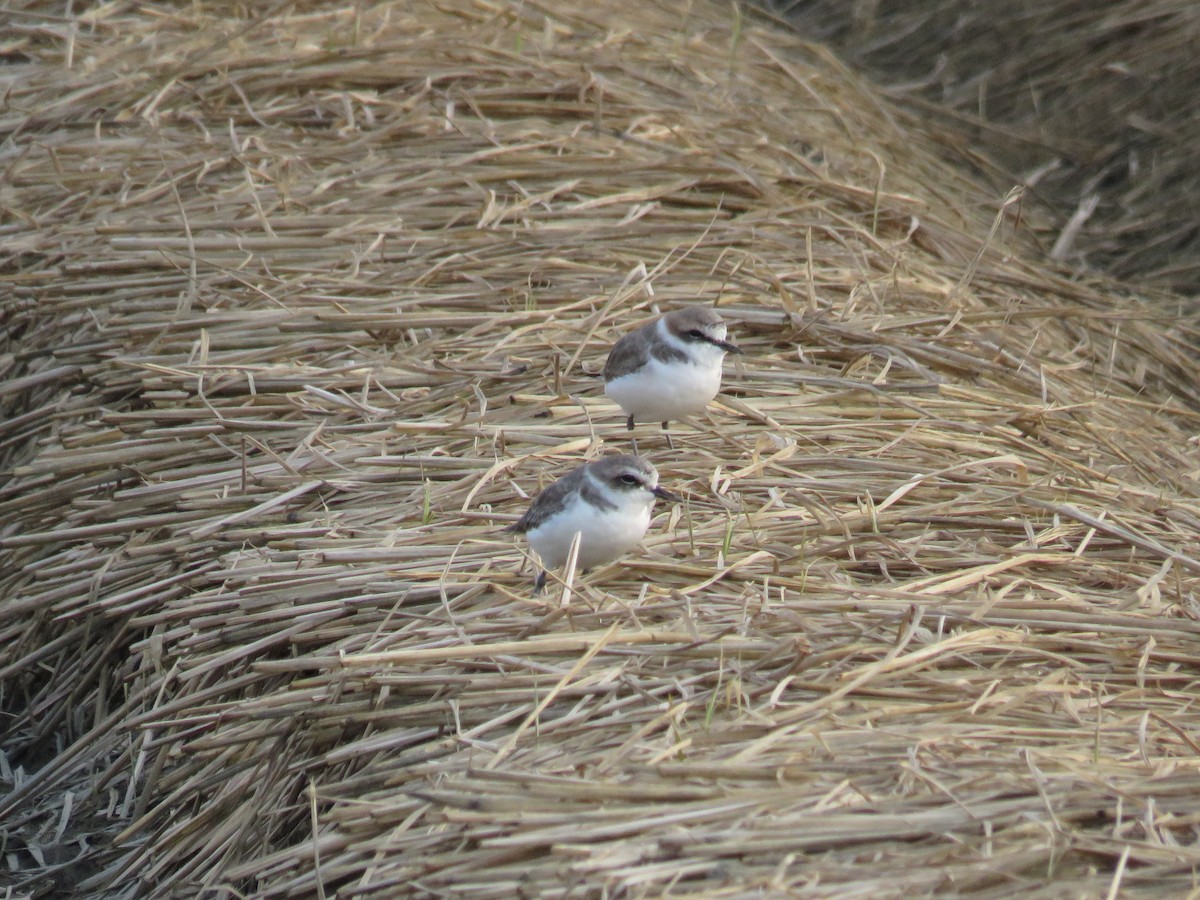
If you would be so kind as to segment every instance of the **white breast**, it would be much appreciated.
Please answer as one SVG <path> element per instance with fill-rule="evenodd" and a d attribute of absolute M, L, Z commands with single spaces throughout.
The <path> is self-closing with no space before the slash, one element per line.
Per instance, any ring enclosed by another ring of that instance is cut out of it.
<path fill-rule="evenodd" d="M 565 563 L 575 533 L 581 533 L 578 569 L 588 569 L 614 560 L 639 544 L 650 523 L 652 500 L 649 495 L 639 492 L 614 510 L 599 510 L 575 494 L 562 511 L 526 534 L 528 542 L 547 568 L 558 568 Z"/>
<path fill-rule="evenodd" d="M 723 352 L 714 347 L 705 346 L 694 348 L 703 352 L 695 355 L 695 362 L 679 362 L 665 363 L 653 358 L 637 371 L 608 382 L 605 387 L 605 394 L 636 420 L 649 422 L 668 421 L 700 413 L 718 393 L 721 384 Z"/>

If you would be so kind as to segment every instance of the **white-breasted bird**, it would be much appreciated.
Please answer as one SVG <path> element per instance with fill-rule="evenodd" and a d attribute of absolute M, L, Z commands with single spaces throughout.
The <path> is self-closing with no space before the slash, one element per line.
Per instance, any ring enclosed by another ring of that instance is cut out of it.
<path fill-rule="evenodd" d="M 546 569 L 557 569 L 566 562 L 575 534 L 580 535 L 577 565 L 583 571 L 614 560 L 638 545 L 647 531 L 656 498 L 678 503 L 680 498 L 658 485 L 658 474 L 654 466 L 642 457 L 625 454 L 608 456 L 581 466 L 554 482 L 539 495 L 520 519 L 505 530 L 524 534 L 545 568 L 538 571 L 534 593 L 540 593 L 545 585 Z"/>
<path fill-rule="evenodd" d="M 742 349 L 727 340 L 727 325 L 713 309 L 703 306 L 690 306 L 670 312 L 619 339 L 610 352 L 604 370 L 605 392 L 627 415 L 627 429 L 633 430 L 635 421 L 660 421 L 665 431 L 670 420 L 699 413 L 716 396 L 721 384 L 723 359 L 727 353 L 742 354 Z"/>

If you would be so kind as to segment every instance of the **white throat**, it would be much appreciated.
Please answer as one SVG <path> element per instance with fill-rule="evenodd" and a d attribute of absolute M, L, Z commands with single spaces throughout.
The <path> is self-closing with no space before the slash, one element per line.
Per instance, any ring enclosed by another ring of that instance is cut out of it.
<path fill-rule="evenodd" d="M 692 365 L 708 368 L 720 368 L 727 351 L 708 342 L 686 341 L 671 332 L 662 318 L 656 323 L 656 337 L 672 348 L 684 354 Z M 726 326 L 722 324 L 715 329 L 714 336 L 719 340 L 724 340 L 727 333 Z"/>
<path fill-rule="evenodd" d="M 617 516 L 626 516 L 639 519 L 652 507 L 655 497 L 648 491 L 643 489 L 615 490 L 610 486 L 598 480 L 588 471 L 585 476 L 595 490 L 609 503 L 616 507 L 611 513 Z"/>

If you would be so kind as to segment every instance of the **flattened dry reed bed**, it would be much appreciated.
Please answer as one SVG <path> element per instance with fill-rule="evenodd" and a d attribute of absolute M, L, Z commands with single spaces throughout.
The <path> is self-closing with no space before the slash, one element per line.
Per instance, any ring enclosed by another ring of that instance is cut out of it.
<path fill-rule="evenodd" d="M 1200 287 L 1200 232 L 1194 212 L 1200 200 L 1200 164 L 1194 151 L 1200 106 L 1194 86 L 1200 78 L 1200 65 L 1195 50 L 1200 34 L 1200 15 L 1188 0 L 1057 0 L 1035 3 L 1013 0 L 983 5 L 964 0 L 909 4 L 861 4 L 807 0 L 762 0 L 762 5 L 787 17 L 806 37 L 828 43 L 843 58 L 871 73 L 891 98 L 916 112 L 931 130 L 948 135 L 942 143 L 958 157 L 994 174 L 998 163 L 1033 189 L 1057 213 L 1060 231 L 1044 248 L 1054 257 L 1100 268 L 1120 277 L 1156 283 L 1193 296 Z"/>
<path fill-rule="evenodd" d="M 1195 329 L 1173 314 L 1028 263 L 1027 219 L 946 166 L 866 90 L 796 39 L 701 3 L 686 14 L 629 4 L 288 5 L 253 20 L 119 4 L 31 27 L 7 88 L 4 200 L 5 408 L 0 631 L 6 884 L 22 891 L 235 896 L 545 895 L 962 894 L 1100 895 L 1189 889 L 1196 863 L 1197 485 Z M 641 429 L 638 443 L 686 502 L 657 516 L 643 552 L 533 599 L 521 551 L 498 531 L 539 487 L 580 461 L 629 444 L 594 375 L 613 339 L 664 307 L 716 300 L 748 356 L 728 366 L 726 391 L 709 416 L 676 429 L 674 453 L 656 429 Z"/>

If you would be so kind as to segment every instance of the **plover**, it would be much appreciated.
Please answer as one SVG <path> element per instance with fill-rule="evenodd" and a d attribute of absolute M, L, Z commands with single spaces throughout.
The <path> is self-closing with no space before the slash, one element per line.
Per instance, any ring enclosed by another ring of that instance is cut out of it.
<path fill-rule="evenodd" d="M 692 306 L 673 311 L 619 339 L 610 352 L 604 369 L 605 393 L 627 413 L 627 428 L 632 431 L 636 420 L 661 422 L 665 431 L 670 420 L 698 413 L 716 396 L 721 384 L 723 359 L 727 353 L 741 354 L 742 350 L 726 339 L 727 328 L 720 316 L 710 307 Z"/>
<path fill-rule="evenodd" d="M 536 576 L 535 595 L 544 589 L 547 569 L 559 568 L 566 562 L 575 534 L 581 534 L 576 565 L 584 571 L 617 558 L 637 545 L 647 531 L 655 498 L 676 502 L 681 499 L 658 485 L 658 472 L 645 458 L 629 455 L 612 455 L 579 467 L 553 483 L 537 497 L 523 516 L 505 530 L 525 534 L 531 548 L 538 554 L 544 567 Z"/>

